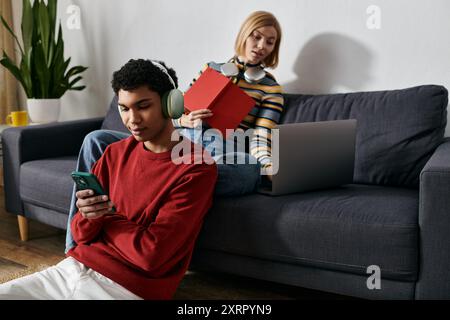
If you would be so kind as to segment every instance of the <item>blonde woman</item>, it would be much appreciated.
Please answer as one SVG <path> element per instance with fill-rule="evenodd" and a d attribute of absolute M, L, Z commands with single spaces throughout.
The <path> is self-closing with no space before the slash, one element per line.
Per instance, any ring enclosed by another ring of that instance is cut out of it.
<path fill-rule="evenodd" d="M 218 63 L 210 62 L 205 66 L 200 74 L 208 67 L 212 68 L 234 79 L 237 85 L 255 100 L 255 106 L 243 120 L 238 127 L 244 130 L 254 129 L 254 135 L 251 141 L 249 151 L 250 155 L 256 158 L 269 179 L 272 165 L 271 156 L 271 136 L 270 132 L 279 122 L 283 109 L 283 102 L 282 89 L 273 76 L 265 68 L 276 68 L 279 61 L 279 52 L 282 35 L 281 27 L 274 15 L 264 11 L 258 11 L 251 14 L 243 23 L 235 41 L 235 55 L 227 63 Z M 200 109 L 184 115 L 174 123 L 179 127 L 190 128 L 197 128 L 203 120 L 214 115 L 210 109 Z M 238 193 L 246 193 L 254 190 L 253 183 L 257 182 L 257 177 L 245 175 L 247 182 L 242 189 L 242 178 L 236 181 L 241 187 L 233 188 Z M 243 173 L 248 173 L 247 168 L 242 167 L 236 173 L 236 177 L 241 177 Z M 226 177 L 228 190 L 233 183 L 230 172 Z M 216 192 L 221 190 L 221 178 L 217 187 Z M 223 168 L 223 170 L 229 170 L 237 171 L 229 168 Z"/>

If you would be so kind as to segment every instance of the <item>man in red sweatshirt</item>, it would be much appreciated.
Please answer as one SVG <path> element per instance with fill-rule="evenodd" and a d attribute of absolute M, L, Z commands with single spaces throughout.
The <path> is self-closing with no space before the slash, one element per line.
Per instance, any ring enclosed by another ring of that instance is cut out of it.
<path fill-rule="evenodd" d="M 67 253 L 68 257 L 57 265 L 41 272 L 0 285 L 0 299 L 168 299 L 172 298 L 189 265 L 195 242 L 201 228 L 204 216 L 212 204 L 213 191 L 217 178 L 217 167 L 209 160 L 198 164 L 198 148 L 192 146 L 190 154 L 175 155 L 179 157 L 187 157 L 193 161 L 175 161 L 172 149 L 178 142 L 171 139 L 174 129 L 171 119 L 164 115 L 161 100 L 164 94 L 177 86 L 175 72 L 160 62 L 145 60 L 131 60 L 113 75 L 112 86 L 118 97 L 119 111 L 123 122 L 132 135 L 128 138 L 109 145 L 102 157 L 96 162 L 91 171 L 95 174 L 109 196 L 94 196 L 91 190 L 78 191 L 76 195 L 78 211 L 71 223 L 71 229 L 77 245 Z"/>

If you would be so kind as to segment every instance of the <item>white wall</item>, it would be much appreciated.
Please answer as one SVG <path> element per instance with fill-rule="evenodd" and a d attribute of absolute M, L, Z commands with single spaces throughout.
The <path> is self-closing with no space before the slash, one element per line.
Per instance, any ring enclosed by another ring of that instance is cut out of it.
<path fill-rule="evenodd" d="M 273 12 L 279 20 L 284 32 L 281 50 L 281 64 L 273 72 L 287 92 L 310 93 L 327 93 L 395 89 L 424 84 L 439 84 L 450 88 L 450 1 L 446 0 L 269 0 L 98 0 L 60 0 L 58 11 L 63 27 L 67 56 L 72 56 L 72 63 L 86 65 L 90 68 L 84 75 L 84 83 L 89 87 L 81 92 L 69 92 L 63 97 L 61 121 L 104 115 L 113 93 L 110 87 L 111 74 L 131 58 L 149 58 L 163 60 L 177 71 L 181 89 L 185 89 L 204 63 L 212 60 L 220 62 L 232 57 L 234 40 L 242 21 L 254 10 L 265 10 Z M 69 15 L 65 12 L 71 3 L 81 8 L 81 30 L 69 30 L 66 25 Z M 365 10 L 371 5 L 377 5 L 381 10 L 381 29 L 371 30 L 365 25 L 370 16 Z M 21 1 L 13 0 L 16 18 L 20 17 Z"/>

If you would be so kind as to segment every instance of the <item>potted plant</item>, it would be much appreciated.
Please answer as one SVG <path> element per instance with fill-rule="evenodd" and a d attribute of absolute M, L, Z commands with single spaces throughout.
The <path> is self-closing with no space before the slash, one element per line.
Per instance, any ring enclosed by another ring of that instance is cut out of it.
<path fill-rule="evenodd" d="M 86 86 L 75 86 L 83 78 L 79 75 L 88 68 L 81 66 L 69 67 L 71 58 L 64 60 L 64 44 L 61 23 L 59 23 L 59 29 L 56 37 L 56 26 L 57 0 L 47 0 L 48 5 L 42 0 L 35 0 L 33 4 L 28 0 L 23 0 L 21 29 L 22 33 L 22 45 L 18 38 L 2 16 L 0 16 L 2 23 L 15 40 L 20 51 L 21 57 L 20 64 L 16 65 L 10 57 L 4 52 L 0 64 L 7 68 L 20 83 L 26 93 L 28 110 L 31 121 L 37 123 L 53 122 L 58 120 L 60 107 L 60 99 L 67 90 L 83 90 Z"/>

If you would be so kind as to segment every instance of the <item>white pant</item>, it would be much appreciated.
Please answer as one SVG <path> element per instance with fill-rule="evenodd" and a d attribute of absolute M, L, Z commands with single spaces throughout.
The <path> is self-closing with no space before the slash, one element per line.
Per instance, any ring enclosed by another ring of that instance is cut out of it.
<path fill-rule="evenodd" d="M 10 299 L 25 300 L 33 299 L 46 300 L 109 300 L 116 299 L 127 300 L 142 299 L 125 288 L 97 272 L 87 267 L 72 257 L 68 257 L 56 265 L 42 271 L 20 278 L 16 279 L 0 285 L 0 300 Z"/>

